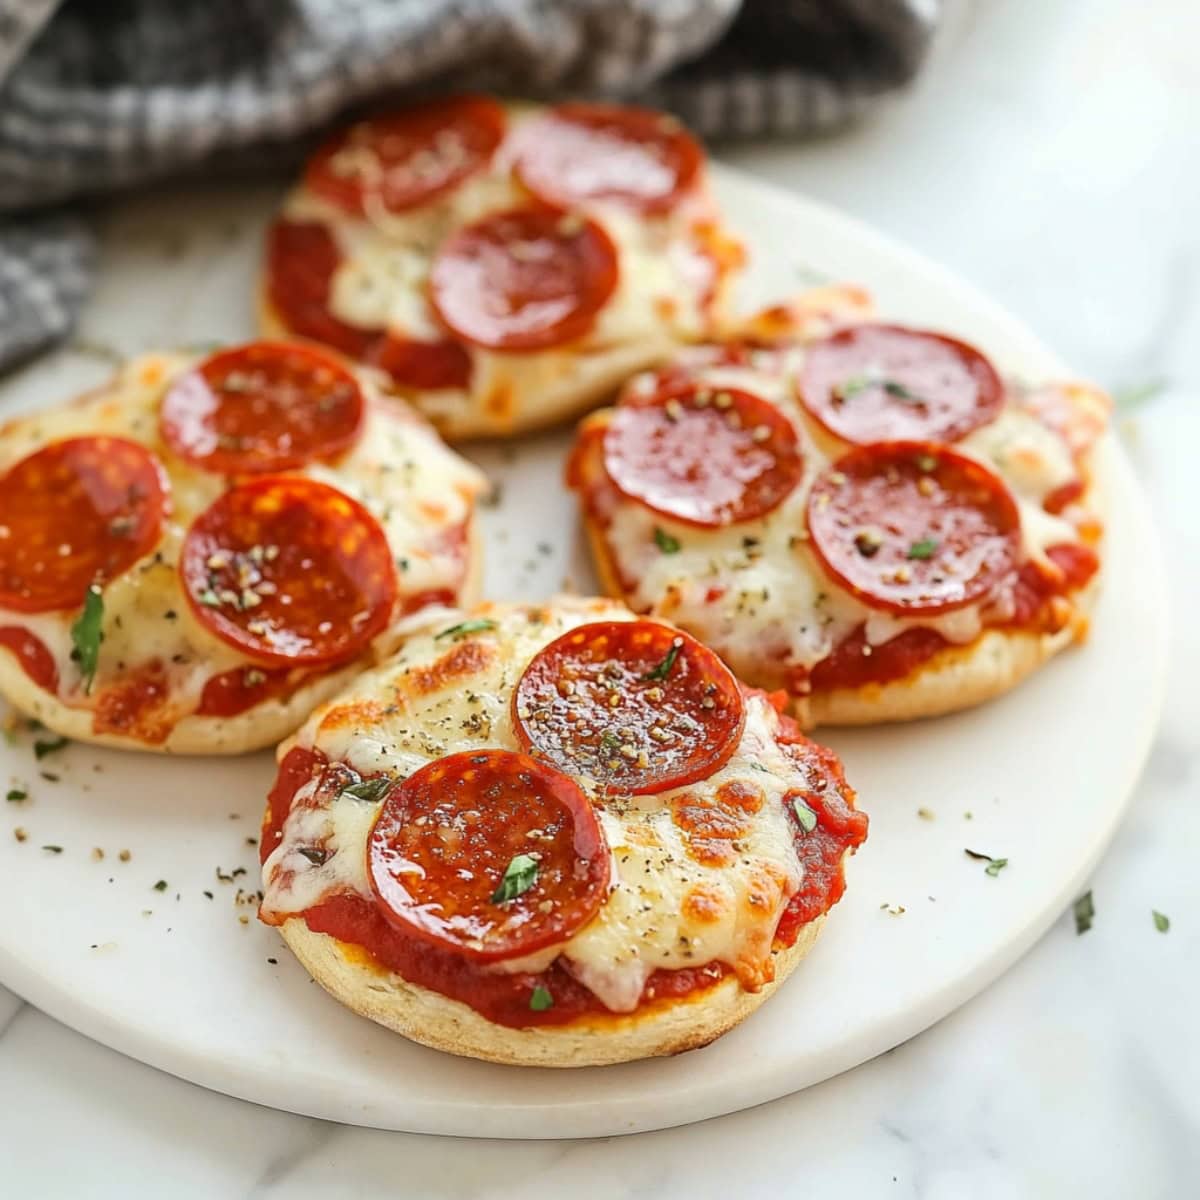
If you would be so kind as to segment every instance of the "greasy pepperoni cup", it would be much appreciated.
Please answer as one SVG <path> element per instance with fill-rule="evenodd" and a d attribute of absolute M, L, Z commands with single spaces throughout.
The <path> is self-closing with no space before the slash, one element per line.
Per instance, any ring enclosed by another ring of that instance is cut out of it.
<path fill-rule="evenodd" d="M 538 197 L 551 204 L 570 206 L 589 201 L 610 201 L 647 214 L 666 212 L 694 185 L 705 158 L 701 147 L 673 116 L 651 110 L 600 104 L 566 103 L 530 120 L 517 134 L 516 176 Z"/>
<path fill-rule="evenodd" d="M 705 778 L 729 761 L 740 739 L 745 714 L 738 682 L 715 654 L 687 634 L 650 620 L 597 622 L 572 629 L 539 651 L 526 668 L 513 695 L 513 722 L 518 738 L 529 753 L 561 769 L 592 778 L 612 792 L 657 793 Z"/>
<path fill-rule="evenodd" d="M 335 358 L 311 347 L 269 342 L 258 342 L 217 353 L 177 379 L 165 395 L 160 412 L 160 431 L 167 444 L 183 459 L 206 470 L 225 475 L 256 474 L 288 470 L 313 461 L 331 459 L 350 448 L 360 436 L 365 410 L 364 392 L 355 377 Z"/>
<path fill-rule="evenodd" d="M 841 330 L 809 347 L 797 383 L 798 398 L 810 414 L 832 435 L 855 444 L 897 440 L 955 442 L 994 418 L 1003 406 L 1004 385 L 989 361 L 969 344 L 939 334 L 886 325 L 864 324 Z"/>
<path fill-rule="evenodd" d="M 372 828 L 367 851 L 370 880 L 386 919 L 399 930 L 478 962 L 493 962 L 527 955 L 569 939 L 593 917 L 608 891 L 611 866 L 609 850 L 592 805 L 576 783 L 562 773 L 525 755 L 500 749 L 457 753 L 430 763 L 390 789 Z"/>
<path fill-rule="evenodd" d="M 170 489 L 156 457 L 141 444 L 118 437 L 88 436 L 51 443 L 12 466 L 0 479 L 0 608 L 31 613 L 72 609 L 81 605 L 91 584 L 103 585 L 125 572 L 159 543 Z"/>
<path fill-rule="evenodd" d="M 589 333 L 601 309 L 615 290 L 618 278 L 618 253 L 602 227 L 580 216 L 545 207 L 528 207 L 492 214 L 453 233 L 438 251 L 431 270 L 431 299 L 437 314 L 450 331 L 465 341 L 495 351 L 526 351 L 561 345 Z"/>
<path fill-rule="evenodd" d="M 397 595 L 395 568 L 386 536 L 374 517 L 360 504 L 332 487 L 299 475 L 261 478 L 229 489 L 195 520 L 185 539 L 179 568 L 186 595 L 200 623 L 217 636 L 255 660 L 273 665 L 317 665 L 345 661 L 358 655 L 391 618 Z"/>
<path fill-rule="evenodd" d="M 374 205 L 393 213 L 412 209 L 447 193 L 486 165 L 505 134 L 505 116 L 502 107 L 490 97 L 458 95 L 361 121 L 339 132 L 312 157 L 305 172 L 305 185 L 314 193 L 352 215 L 370 215 Z"/>
<path fill-rule="evenodd" d="M 630 397 L 616 409 L 604 435 L 604 463 L 607 474 L 620 492 L 661 514 L 699 527 L 713 528 L 760 518 L 780 504 L 801 480 L 803 461 L 795 430 L 786 416 L 774 405 L 751 393 L 734 389 L 714 389 L 686 381 L 647 398 Z"/>
<path fill-rule="evenodd" d="M 1019 552 L 1020 526 L 1018 509 L 1004 482 L 975 460 L 936 444 L 905 442 L 870 445 L 851 450 L 818 477 L 809 496 L 807 514 L 811 548 L 828 574 L 869 606 L 900 614 L 932 615 L 958 609 L 984 598 L 1001 580 L 1015 572 Z"/>

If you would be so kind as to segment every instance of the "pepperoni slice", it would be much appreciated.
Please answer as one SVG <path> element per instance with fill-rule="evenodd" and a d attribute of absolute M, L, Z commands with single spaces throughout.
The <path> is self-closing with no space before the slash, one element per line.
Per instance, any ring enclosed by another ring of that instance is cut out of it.
<path fill-rule="evenodd" d="M 374 203 L 393 213 L 412 209 L 448 192 L 486 165 L 505 134 L 505 110 L 490 97 L 465 95 L 450 97 L 359 122 L 337 133 L 311 159 L 304 175 L 307 188 L 351 215 L 370 215 Z"/>
<path fill-rule="evenodd" d="M 280 221 L 271 226 L 267 247 L 267 290 L 271 305 L 289 332 L 329 345 L 350 357 L 384 370 L 398 386 L 424 390 L 468 387 L 471 379 L 471 361 L 465 348 L 450 339 L 435 341 L 407 339 L 381 329 L 352 326 L 333 316 L 329 310 L 331 282 L 342 257 L 329 229 L 322 224 Z"/>
<path fill-rule="evenodd" d="M 335 488 L 298 475 L 261 478 L 229 489 L 195 520 L 185 539 L 179 569 L 188 599 L 200 622 L 218 637 L 258 661 L 274 665 L 311 665 L 344 661 L 357 655 L 390 620 L 397 595 L 395 568 L 385 534 L 369 511 Z"/>
<path fill-rule="evenodd" d="M 272 225 L 267 236 L 266 285 L 269 302 L 281 321 L 291 333 L 324 343 L 355 359 L 363 359 L 378 338 L 379 331 L 352 326 L 332 316 L 329 310 L 331 282 L 342 256 L 328 227 L 319 223 L 279 220 Z"/>
<path fill-rule="evenodd" d="M 703 149 L 675 118 L 653 110 L 602 104 L 564 103 L 531 120 L 518 134 L 519 147 L 515 169 L 520 181 L 539 198 L 554 205 L 570 206 L 589 201 L 612 201 L 648 214 L 668 211 L 694 184 L 704 160 Z"/>
<path fill-rule="evenodd" d="M 611 857 L 591 802 L 572 779 L 525 755 L 499 749 L 458 753 L 430 763 L 390 790 L 372 828 L 367 849 L 371 884 L 389 922 L 402 931 L 481 963 L 523 956 L 568 939 L 593 917 L 608 890 Z"/>
<path fill-rule="evenodd" d="M 471 360 L 467 350 L 461 344 L 449 339 L 435 342 L 401 338 L 387 331 L 364 357 L 364 361 L 384 371 L 398 386 L 421 390 L 462 389 L 469 387 L 471 378 Z"/>
<path fill-rule="evenodd" d="M 708 777 L 731 757 L 740 738 L 745 713 L 737 681 L 716 655 L 687 634 L 650 620 L 597 622 L 573 629 L 543 648 L 526 667 L 513 696 L 513 721 L 519 740 L 530 753 L 560 768 L 595 779 L 612 792 L 657 793 Z"/>
<path fill-rule="evenodd" d="M 912 442 L 880 444 L 853 449 L 822 474 L 814 484 L 808 500 L 808 524 L 813 548 L 828 574 L 871 607 L 902 614 L 935 614 L 961 608 L 981 598 L 1017 566 L 1020 533 L 1018 508 L 1004 483 L 978 462 L 942 446 Z"/>
<path fill-rule="evenodd" d="M 496 351 L 522 351 L 559 345 L 586 335 L 619 280 L 616 248 L 600 226 L 580 216 L 548 208 L 524 208 L 493 214 L 456 232 L 440 247 L 431 272 L 431 300 L 441 320 L 454 334 L 471 343 Z"/>
<path fill-rule="evenodd" d="M 204 469 L 226 475 L 274 472 L 295 468 L 317 459 L 330 459 L 348 449 L 359 437 L 365 413 L 365 396 L 356 378 L 335 359 L 313 348 L 260 341 L 214 355 L 175 381 L 162 402 L 159 428 L 164 439 L 179 456 Z"/>
<path fill-rule="evenodd" d="M 168 503 L 168 485 L 157 459 L 142 445 L 125 439 L 106 436 L 88 436 L 52 443 L 15 464 L 0 480 L 0 608 L 32 613 L 79 607 L 93 582 L 102 585 L 123 573 L 158 544 Z"/>
<path fill-rule="evenodd" d="M 698 526 L 711 528 L 757 519 L 778 506 L 800 481 L 804 465 L 795 430 L 787 418 L 776 406 L 748 392 L 732 389 L 715 390 L 686 381 L 645 400 L 630 397 L 617 408 L 604 436 L 604 468 L 621 493 L 664 515 Z"/>
<path fill-rule="evenodd" d="M 1003 406 L 1004 384 L 986 357 L 964 342 L 938 334 L 885 325 L 858 325 L 840 331 L 809 347 L 798 381 L 799 399 L 811 415 L 834 436 L 858 445 L 888 440 L 956 441 L 994 418 Z"/>

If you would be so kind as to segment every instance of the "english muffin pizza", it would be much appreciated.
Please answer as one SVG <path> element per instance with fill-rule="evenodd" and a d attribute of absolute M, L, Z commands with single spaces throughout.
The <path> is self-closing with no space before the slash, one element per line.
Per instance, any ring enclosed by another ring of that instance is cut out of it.
<path fill-rule="evenodd" d="M 449 435 L 510 434 L 558 421 L 603 400 L 632 372 L 662 360 L 680 343 L 711 335 L 742 250 L 721 225 L 706 183 L 704 152 L 688 132 L 667 114 L 618 106 L 571 103 L 550 108 L 507 104 L 482 96 L 456 96 L 363 120 L 341 131 L 316 152 L 268 233 L 261 291 L 261 327 L 269 336 L 285 333 L 322 342 L 385 371 L 392 384 Z"/>
<path fill-rule="evenodd" d="M 869 299 L 857 289 L 823 289 L 791 305 L 766 311 L 728 341 L 684 351 L 672 365 L 631 380 L 616 407 L 596 413 L 584 423 L 569 467 L 605 589 L 641 612 L 672 620 L 717 650 L 736 671 L 756 685 L 787 690 L 801 723 L 872 723 L 946 713 L 998 695 L 1083 634 L 1099 567 L 1100 520 L 1092 466 L 1092 447 L 1106 426 L 1110 401 L 1095 389 L 1074 383 L 1027 384 L 1004 376 L 980 349 L 950 335 L 871 319 Z"/>
<path fill-rule="evenodd" d="M 128 363 L 109 383 L 71 405 L 26 416 L 0 427 L 0 690 L 17 708 L 69 738 L 166 752 L 234 753 L 275 743 L 386 648 L 396 619 L 430 605 L 456 605 L 475 590 L 474 504 L 484 482 L 474 468 L 443 446 L 427 423 L 334 355 L 313 347 L 260 342 L 212 354 L 150 354 Z"/>
<path fill-rule="evenodd" d="M 414 629 L 395 656 L 315 712 L 279 753 L 279 771 L 262 826 L 262 919 L 277 928 L 312 976 L 346 1006 L 418 1042 L 454 1053 L 510 1064 L 577 1067 L 668 1054 L 708 1043 L 748 1016 L 796 967 L 844 890 L 843 858 L 865 839 L 867 823 L 834 755 L 808 741 L 768 694 L 742 686 L 714 653 L 671 624 L 634 615 L 612 601 L 559 599 L 542 606 L 488 605 Z"/>

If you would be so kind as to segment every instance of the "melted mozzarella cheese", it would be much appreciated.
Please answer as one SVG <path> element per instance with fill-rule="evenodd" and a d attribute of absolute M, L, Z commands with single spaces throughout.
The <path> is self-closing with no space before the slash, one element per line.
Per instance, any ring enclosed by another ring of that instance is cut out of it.
<path fill-rule="evenodd" d="M 718 529 L 697 528 L 655 513 L 608 488 L 600 498 L 606 542 L 621 578 L 634 581 L 628 599 L 635 608 L 676 622 L 719 651 L 736 673 L 784 685 L 790 668 L 811 668 L 861 625 L 869 647 L 883 644 L 911 627 L 931 628 L 951 644 L 969 644 L 981 634 L 988 600 L 937 616 L 902 617 L 868 607 L 828 576 L 809 547 L 805 511 L 811 486 L 840 450 L 797 404 L 789 383 L 804 360 L 802 348 L 765 356 L 758 366 L 716 366 L 702 369 L 702 381 L 713 389 L 740 388 L 772 401 L 792 417 L 802 444 L 804 468 L 800 483 L 777 508 L 760 519 Z M 1043 511 L 1042 502 L 1053 490 L 1077 477 L 1078 470 L 1064 441 L 1029 413 L 1009 404 L 997 418 L 955 446 L 989 466 L 1009 483 L 1020 514 L 1023 554 L 1044 563 L 1050 545 L 1080 541 L 1074 524 Z M 665 555 L 658 546 L 655 530 L 661 530 L 679 542 L 679 551 Z M 655 390 L 653 376 L 633 380 L 629 387 Z"/>
<path fill-rule="evenodd" d="M 171 380 L 198 361 L 196 356 L 161 354 L 144 356 L 127 364 L 111 383 L 81 403 L 23 417 L 0 429 L 0 472 L 50 442 L 90 433 L 125 437 L 150 447 L 162 463 L 170 480 L 170 510 L 156 550 L 104 587 L 104 636 L 92 695 L 153 662 L 162 663 L 167 675 L 172 703 L 183 713 L 193 710 L 208 678 L 253 662 L 203 627 L 186 599 L 176 570 L 184 538 L 193 520 L 220 495 L 226 484 L 220 476 L 194 468 L 170 453 L 158 436 L 158 405 Z M 486 485 L 477 471 L 443 445 L 427 426 L 381 402 L 368 380 L 368 413 L 360 441 L 334 465 L 312 464 L 299 472 L 339 488 L 364 504 L 380 522 L 401 564 L 401 587 L 404 594 L 457 589 L 462 581 L 462 550 L 449 535 L 469 519 L 475 497 Z M 73 612 L 23 614 L 0 611 L 0 624 L 26 627 L 43 641 L 57 662 L 62 701 L 86 708 L 77 667 L 71 660 Z"/>
<path fill-rule="evenodd" d="M 970 434 L 957 444 L 957 449 L 979 458 L 1005 479 L 1015 496 L 1033 502 L 1039 509 L 1045 497 L 1055 489 L 1076 479 L 1078 471 L 1069 448 L 1062 438 L 1029 412 L 1009 403 L 996 418 Z"/>
<path fill-rule="evenodd" d="M 659 794 L 614 800 L 593 794 L 612 856 L 612 888 L 598 914 L 569 940 L 531 957 L 496 965 L 496 971 L 542 970 L 556 958 L 611 1011 L 633 1011 L 651 972 L 721 962 L 731 966 L 748 988 L 768 981 L 774 932 L 786 900 L 801 884 L 802 876 L 782 798 L 787 791 L 805 783 L 775 742 L 777 715 L 757 694 L 748 700 L 745 729 L 732 759 L 708 780 Z M 434 758 L 483 746 L 519 750 L 511 719 L 511 692 L 532 655 L 567 629 L 592 620 L 633 619 L 627 610 L 607 602 L 559 603 L 548 609 L 495 608 L 496 629 L 450 646 L 434 638 L 440 624 L 412 637 L 390 663 L 361 677 L 350 691 L 312 716 L 296 739 L 364 772 L 386 771 L 402 778 Z M 372 805 L 338 799 L 319 811 L 305 805 L 312 788 L 300 793 L 283 827 L 282 840 L 263 866 L 264 913 L 273 919 L 300 914 L 325 895 L 340 890 L 371 895 L 363 866 Z M 676 819 L 676 808 L 687 795 L 718 804 L 720 788 L 730 785 L 752 790 L 762 801 L 725 862 L 696 857 L 689 846 L 687 828 Z M 299 851 L 316 843 L 334 851 L 316 868 Z"/>
<path fill-rule="evenodd" d="M 271 857 L 270 862 L 276 879 L 287 878 L 287 908 L 282 911 L 274 907 L 282 890 L 277 887 L 264 893 L 260 915 L 269 920 L 290 912 L 315 906 L 328 894 L 338 891 L 349 891 L 366 896 L 371 894 L 367 870 L 366 845 L 377 810 L 376 806 L 347 796 L 339 796 L 322 805 L 310 803 L 315 786 L 313 781 L 297 793 L 287 824 L 287 836 Z M 327 856 L 323 863 L 316 863 L 302 852 L 306 847 L 321 846 Z"/>
<path fill-rule="evenodd" d="M 827 578 L 807 545 L 804 514 L 811 473 L 782 504 L 763 520 L 718 530 L 700 530 L 656 515 L 635 504 L 617 504 L 605 535 L 624 576 L 637 581 L 629 600 L 634 607 L 679 623 L 719 650 L 734 671 L 762 678 L 775 668 L 781 683 L 789 667 L 809 667 L 827 656 L 843 639 L 864 623 L 867 644 L 879 645 L 918 623 L 938 630 L 949 642 L 968 643 L 979 635 L 979 610 L 972 608 L 919 620 L 873 610 Z M 681 547 L 675 554 L 662 554 L 655 540 L 656 527 L 673 536 Z"/>

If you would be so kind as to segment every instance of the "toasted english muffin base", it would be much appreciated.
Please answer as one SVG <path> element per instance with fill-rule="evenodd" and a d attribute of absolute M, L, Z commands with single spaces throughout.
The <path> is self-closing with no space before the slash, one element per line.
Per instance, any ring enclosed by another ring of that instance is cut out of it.
<path fill-rule="evenodd" d="M 286 943 L 315 981 L 347 1008 L 415 1042 L 445 1052 L 505 1065 L 565 1068 L 608 1065 L 640 1059 L 676 1054 L 708 1045 L 752 1014 L 786 979 L 813 946 L 824 922 L 824 915 L 804 926 L 794 946 L 774 952 L 775 980 L 756 993 L 746 992 L 732 974 L 694 997 L 660 1002 L 634 1013 L 581 1018 L 568 1024 L 513 1028 L 491 1022 L 468 1005 L 413 983 L 370 963 L 361 952 L 325 934 L 311 931 L 300 917 L 289 918 L 279 929 Z"/>

